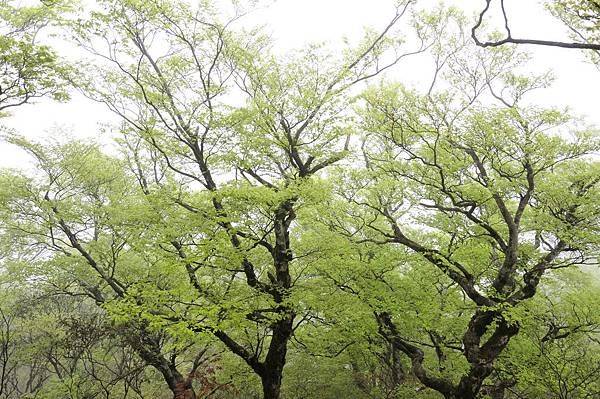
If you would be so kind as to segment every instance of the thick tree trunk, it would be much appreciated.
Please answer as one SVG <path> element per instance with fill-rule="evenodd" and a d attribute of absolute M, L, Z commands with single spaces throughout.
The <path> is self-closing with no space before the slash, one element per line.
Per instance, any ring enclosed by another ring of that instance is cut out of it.
<path fill-rule="evenodd" d="M 277 373 L 273 372 L 274 373 L 269 373 L 261 378 L 261 381 L 263 389 L 263 395 L 264 399 L 280 399 L 280 393 L 282 377 L 281 373 Z"/>
<path fill-rule="evenodd" d="M 283 370 L 286 361 L 287 347 L 288 342 L 293 333 L 293 321 L 295 317 L 294 312 L 284 306 L 280 306 L 281 315 L 285 317 L 272 325 L 272 336 L 261 374 L 261 380 L 263 388 L 264 399 L 280 399 L 280 394 Z M 290 246 L 289 231 L 290 224 L 295 217 L 292 199 L 281 204 L 275 214 L 274 222 L 275 244 L 272 254 L 274 262 L 275 272 L 274 282 L 279 290 L 274 296 L 274 300 L 279 304 L 283 302 L 287 292 L 291 288 L 292 282 L 289 270 L 289 265 L 293 258 Z"/>
<path fill-rule="evenodd" d="M 494 368 L 494 363 L 513 337 L 519 332 L 519 324 L 507 322 L 499 312 L 481 311 L 477 311 L 470 321 L 468 329 L 463 338 L 463 342 L 465 349 L 465 355 L 467 359 L 471 364 L 471 368 L 468 374 L 462 377 L 457 388 L 457 398 L 475 399 L 480 392 L 484 382 L 491 374 Z M 481 340 L 491 324 L 494 320 L 498 320 L 498 323 L 490 337 L 482 345 Z"/>
<path fill-rule="evenodd" d="M 161 362 L 161 364 L 153 364 L 154 367 L 161 372 L 169 388 L 173 394 L 173 399 L 196 399 L 195 391 L 194 391 L 191 378 L 185 378 L 173 365 Z"/>
<path fill-rule="evenodd" d="M 261 381 L 263 389 L 264 399 L 280 399 L 280 393 L 284 366 L 286 362 L 287 344 L 293 332 L 293 326 L 294 314 L 288 314 L 284 319 L 279 321 L 274 325 L 273 334 L 261 375 Z"/>
<path fill-rule="evenodd" d="M 196 399 L 195 391 L 194 391 L 191 378 L 186 378 L 172 365 L 165 363 L 160 363 L 162 364 L 153 365 L 162 375 L 169 388 L 173 394 L 173 399 Z"/>
<path fill-rule="evenodd" d="M 268 350 L 264 361 L 260 361 L 258 356 L 254 351 L 250 351 L 230 337 L 224 330 L 213 330 L 216 337 L 222 342 L 235 354 L 245 361 L 261 379 L 263 389 L 264 399 L 279 399 L 280 395 L 283 372 L 286 360 L 287 344 L 293 333 L 293 323 L 296 315 L 293 309 L 284 304 L 292 285 L 292 279 L 288 268 L 294 257 L 290 246 L 289 227 L 295 217 L 293 206 L 295 200 L 288 200 L 281 204 L 277 209 L 274 216 L 274 245 L 264 242 L 272 257 L 275 274 L 267 273 L 270 284 L 260 282 L 255 274 L 254 267 L 248 259 L 244 258 L 242 262 L 247 279 L 248 285 L 271 295 L 278 307 L 268 311 L 277 313 L 278 318 L 269 325 L 272 335 Z M 231 239 L 234 246 L 240 249 L 240 244 L 237 235 L 233 234 Z M 261 311 L 255 311 L 246 316 L 251 319 L 260 315 Z M 216 202 L 215 208 L 220 209 L 221 205 Z"/>
<path fill-rule="evenodd" d="M 469 372 L 461 378 L 459 384 L 455 385 L 449 380 L 430 375 L 423 366 L 424 354 L 421 349 L 403 340 L 399 334 L 388 312 L 374 313 L 379 327 L 379 331 L 383 338 L 408 356 L 411 360 L 413 373 L 419 380 L 424 385 L 439 392 L 447 399 L 476 399 L 481 392 L 484 382 L 492 373 L 494 369 L 494 363 L 498 357 L 507 346 L 511 338 L 519 332 L 518 324 L 510 324 L 504 319 L 500 319 L 491 336 L 482 345 L 481 340 L 493 321 L 502 317 L 502 313 L 487 311 L 477 311 L 471 319 L 468 329 L 463 338 L 463 343 L 465 347 L 465 355 L 471 366 Z"/>

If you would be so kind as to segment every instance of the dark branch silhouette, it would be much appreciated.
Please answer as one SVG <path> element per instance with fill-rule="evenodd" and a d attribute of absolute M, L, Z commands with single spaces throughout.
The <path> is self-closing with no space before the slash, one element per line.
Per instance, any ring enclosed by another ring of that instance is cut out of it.
<path fill-rule="evenodd" d="M 471 35 L 474 41 L 477 45 L 485 48 L 488 47 L 497 47 L 506 44 L 527 44 L 547 46 L 574 49 L 579 49 L 600 51 L 600 44 L 590 43 L 553 41 L 547 40 L 513 38 L 508 23 L 508 18 L 504 4 L 504 0 L 500 0 L 501 8 L 504 21 L 504 26 L 507 34 L 505 38 L 497 41 L 480 41 L 477 36 L 477 30 L 482 24 L 484 16 L 488 11 L 493 0 L 486 0 L 486 5 L 479 15 L 476 23 L 471 30 Z"/>

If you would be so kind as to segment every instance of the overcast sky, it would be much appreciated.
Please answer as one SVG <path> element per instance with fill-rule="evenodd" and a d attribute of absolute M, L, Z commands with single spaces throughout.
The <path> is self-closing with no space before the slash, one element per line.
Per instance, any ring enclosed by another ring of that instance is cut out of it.
<path fill-rule="evenodd" d="M 385 26 L 394 12 L 394 0 L 276 0 L 273 5 L 252 15 L 252 20 L 266 25 L 275 40 L 278 50 L 297 48 L 309 42 L 328 41 L 333 48 L 340 46 L 342 37 L 346 36 L 352 41 L 360 37 L 363 27 L 369 26 L 379 29 Z M 552 87 L 539 92 L 534 99 L 543 106 L 568 106 L 577 114 L 586 115 L 589 121 L 600 126 L 600 71 L 588 62 L 582 52 L 575 50 L 528 46 L 527 50 L 533 53 L 532 69 L 539 71 L 552 69 L 557 80 Z M 45 100 L 14 109 L 12 116 L 0 119 L 0 124 L 10 127 L 29 137 L 41 137 L 49 135 L 58 128 L 71 131 L 73 136 L 99 138 L 102 123 L 109 123 L 117 121 L 116 117 L 106 110 L 103 106 L 76 95 L 70 103 L 60 104 Z M 549 15 L 536 0 L 506 0 L 514 37 L 553 39 L 567 39 L 565 31 L 559 22 Z M 16 167 L 24 163 L 23 155 L 14 149 L 0 143 L 0 166 Z M 455 0 L 444 3 L 457 5 L 470 16 L 484 5 L 485 0 Z M 411 74 L 411 83 L 418 85 L 420 76 L 418 70 Z M 434 6 L 438 1 L 420 0 L 418 4 Z M 404 77 L 394 77 L 392 72 L 390 77 L 405 81 Z M 100 142 L 106 142 L 110 139 L 106 137 Z"/>

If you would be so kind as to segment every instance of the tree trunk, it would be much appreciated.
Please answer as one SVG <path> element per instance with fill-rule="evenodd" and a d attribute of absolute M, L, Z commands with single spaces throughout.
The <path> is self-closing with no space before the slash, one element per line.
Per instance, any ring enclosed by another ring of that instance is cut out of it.
<path fill-rule="evenodd" d="M 141 324 L 131 329 L 126 337 L 128 342 L 140 357 L 149 365 L 153 367 L 162 374 L 164 380 L 173 394 L 173 399 L 197 399 L 192 384 L 192 374 L 186 378 L 178 371 L 174 362 L 166 359 L 162 353 L 161 349 L 160 341 L 157 336 L 148 332 L 145 325 Z"/>
<path fill-rule="evenodd" d="M 280 393 L 282 377 L 282 373 L 280 372 L 271 372 L 261 377 L 261 381 L 263 389 L 263 399 L 280 399 Z"/>
<path fill-rule="evenodd" d="M 194 391 L 191 377 L 184 378 L 182 374 L 177 371 L 176 368 L 171 365 L 166 365 L 164 364 L 157 367 L 155 366 L 162 374 L 169 388 L 173 394 L 173 399 L 196 399 L 195 391 Z"/>
<path fill-rule="evenodd" d="M 261 380 L 263 389 L 264 399 L 279 399 L 281 387 L 283 371 L 286 362 L 287 344 L 293 332 L 293 327 L 294 313 L 288 315 L 283 319 L 275 323 L 273 330 L 273 334 L 267 355 L 263 367 L 263 371 L 261 374 Z"/>
<path fill-rule="evenodd" d="M 172 389 L 170 382 L 169 385 L 173 393 L 173 399 L 196 399 L 195 391 L 194 391 L 191 380 L 190 378 L 184 378 L 180 375 L 176 376 Z"/>

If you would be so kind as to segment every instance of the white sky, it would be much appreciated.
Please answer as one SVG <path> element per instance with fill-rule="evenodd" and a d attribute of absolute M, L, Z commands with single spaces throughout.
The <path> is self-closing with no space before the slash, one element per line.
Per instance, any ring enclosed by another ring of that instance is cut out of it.
<path fill-rule="evenodd" d="M 333 48 L 340 45 L 342 37 L 347 36 L 351 41 L 360 37 L 363 27 L 370 26 L 379 29 L 385 26 L 394 12 L 394 0 L 276 0 L 273 5 L 252 15 L 252 19 L 267 26 L 280 50 L 297 48 L 308 42 L 328 41 Z M 542 106 L 567 106 L 577 113 L 587 116 L 587 120 L 600 126 L 600 71 L 587 62 L 583 53 L 576 50 L 527 46 L 534 56 L 531 65 L 533 70 L 542 71 L 552 69 L 557 79 L 553 87 L 538 92 L 534 100 Z M 0 124 L 14 129 L 28 137 L 42 137 L 50 135 L 58 128 L 69 130 L 75 137 L 92 137 L 108 143 L 109 138 L 100 134 L 100 123 L 118 122 L 117 118 L 101 105 L 94 103 L 76 94 L 70 103 L 61 104 L 46 100 L 14 109 L 12 116 L 0 119 Z M 562 25 L 545 11 L 536 0 L 506 0 L 514 37 L 519 37 L 566 40 L 567 36 Z M 0 166 L 17 167 L 25 163 L 24 155 L 14 148 L 0 142 Z M 484 0 L 447 0 L 446 4 L 456 5 L 469 15 L 484 6 Z M 412 83 L 418 83 L 419 78 L 430 79 L 429 75 L 421 78 L 417 67 L 411 75 Z M 438 1 L 420 0 L 418 4 L 435 6 Z M 399 80 L 406 81 L 403 77 L 395 77 Z"/>

